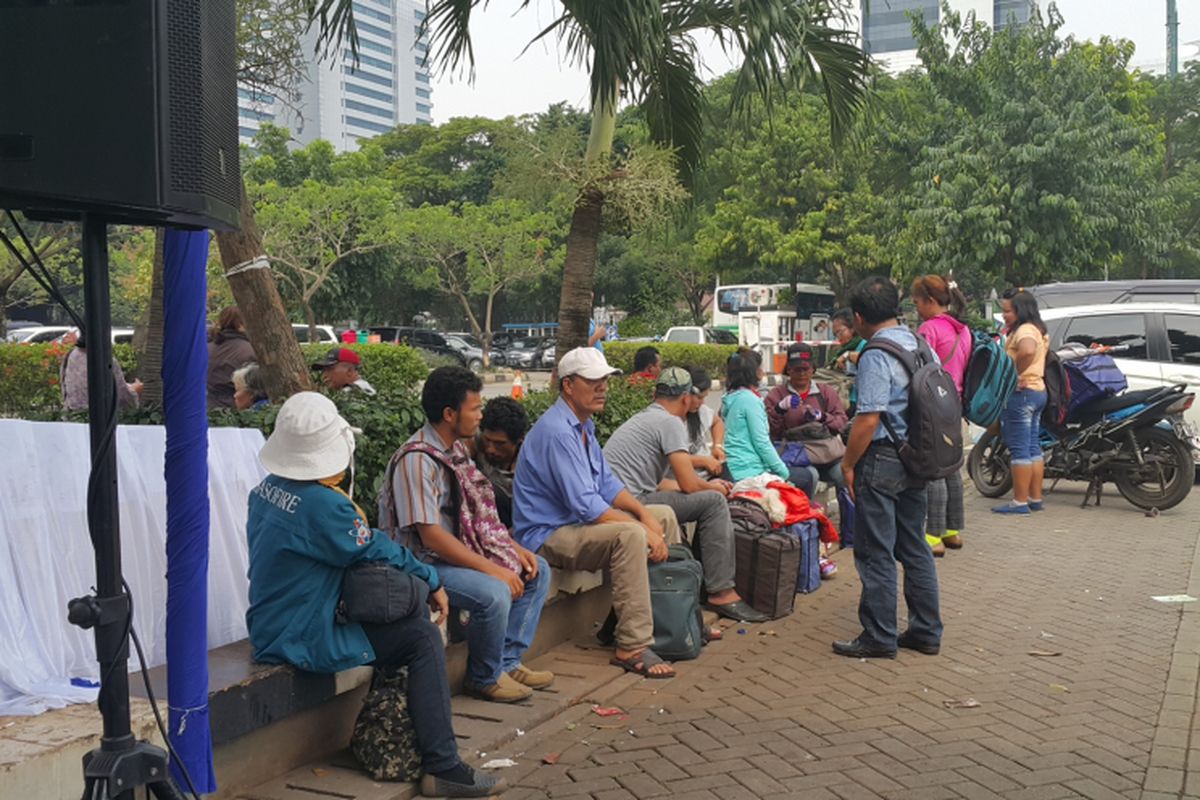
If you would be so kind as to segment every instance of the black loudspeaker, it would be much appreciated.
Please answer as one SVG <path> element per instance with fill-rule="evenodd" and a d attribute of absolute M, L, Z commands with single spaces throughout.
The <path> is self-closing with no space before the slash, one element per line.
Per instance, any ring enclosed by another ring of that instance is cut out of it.
<path fill-rule="evenodd" d="M 240 198 L 235 0 L 0 0 L 0 207 L 61 216 L 95 211 L 113 222 L 229 228 L 237 228 Z"/>

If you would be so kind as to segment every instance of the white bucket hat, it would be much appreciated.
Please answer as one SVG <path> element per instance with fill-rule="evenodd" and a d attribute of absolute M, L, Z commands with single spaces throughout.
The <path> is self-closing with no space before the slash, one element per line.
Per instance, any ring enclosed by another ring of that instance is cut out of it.
<path fill-rule="evenodd" d="M 316 392 L 301 392 L 292 396 L 283 404 L 277 416 L 274 430 L 259 454 L 260 462 L 267 471 L 281 477 L 294 480 L 317 480 L 333 476 L 351 467 L 351 462 L 355 447 L 354 430 L 339 414 L 335 405 L 328 397 Z"/>

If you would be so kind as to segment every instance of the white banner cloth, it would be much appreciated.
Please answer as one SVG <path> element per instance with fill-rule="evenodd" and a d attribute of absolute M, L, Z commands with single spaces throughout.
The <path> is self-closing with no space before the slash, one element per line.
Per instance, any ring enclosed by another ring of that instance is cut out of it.
<path fill-rule="evenodd" d="M 90 460 L 89 430 L 85 424 L 0 419 L 0 715 L 35 714 L 70 703 L 94 701 L 99 672 L 95 657 L 94 633 L 73 627 L 66 621 L 67 600 L 90 593 L 95 583 L 94 557 L 86 523 L 86 491 Z M 117 436 L 120 528 L 123 570 L 134 596 L 134 623 L 151 668 L 165 663 L 166 569 L 166 496 L 164 476 L 165 429 L 161 426 L 119 426 Z M 248 565 L 245 529 L 249 491 L 266 476 L 256 457 L 265 439 L 254 429 L 214 428 L 209 430 L 209 487 L 211 519 L 208 613 L 208 648 L 215 648 L 246 637 Z M 136 654 L 130 646 L 130 671 L 137 668 Z"/>

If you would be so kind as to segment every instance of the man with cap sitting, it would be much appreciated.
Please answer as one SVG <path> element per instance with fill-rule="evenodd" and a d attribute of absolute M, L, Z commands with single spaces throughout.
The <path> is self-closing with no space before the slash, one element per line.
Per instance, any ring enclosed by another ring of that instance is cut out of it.
<path fill-rule="evenodd" d="M 260 461 L 270 474 L 250 493 L 247 526 L 249 561 L 249 606 L 246 619 L 255 661 L 287 664 L 309 672 L 333 673 L 369 663 L 384 671 L 408 667 L 408 707 L 422 760 L 421 793 L 426 796 L 483 797 L 504 790 L 503 781 L 475 772 L 460 759 L 453 729 L 442 634 L 421 606 L 408 616 L 382 624 L 335 621 L 346 570 L 363 562 L 385 562 L 417 578 L 416 589 L 428 585 L 428 606 L 443 620 L 448 610 L 448 599 L 435 570 L 379 531 L 370 528 L 362 510 L 342 487 L 347 474 L 353 475 L 354 432 L 330 399 L 316 392 L 301 392 L 288 399 L 279 411 L 274 430 L 260 454 Z"/>
<path fill-rule="evenodd" d="M 657 375 L 653 403 L 630 418 L 613 433 L 603 450 L 604 456 L 628 491 L 644 504 L 659 504 L 671 507 L 680 525 L 694 521 L 697 525 L 695 535 L 702 558 L 709 605 L 722 616 L 741 622 L 761 622 L 769 618 L 746 604 L 735 589 L 735 550 L 733 529 L 726 498 L 731 484 L 722 480 L 704 480 L 698 476 L 692 464 L 685 418 L 700 406 L 699 394 L 694 392 L 690 373 L 682 367 L 671 367 Z M 674 480 L 666 480 L 668 469 L 674 472 Z"/>
<path fill-rule="evenodd" d="M 593 415 L 604 410 L 610 376 L 620 371 L 609 366 L 601 351 L 585 346 L 566 353 L 558 364 L 559 398 L 530 429 L 518 457 L 514 483 L 514 534 L 519 543 L 542 556 L 555 568 L 574 570 L 611 570 L 613 605 L 618 620 L 615 632 L 616 649 L 611 663 L 649 678 L 673 678 L 675 670 L 651 649 L 653 634 L 647 559 L 659 563 L 668 557 L 668 545 L 680 541 L 680 532 L 673 512 L 667 506 L 646 506 L 639 502 L 610 470 L 597 440 Z"/>
<path fill-rule="evenodd" d="M 322 381 L 331 392 L 360 392 L 368 396 L 374 396 L 376 391 L 360 374 L 361 358 L 357 352 L 349 348 L 335 347 L 310 366 L 315 371 L 320 370 Z"/>

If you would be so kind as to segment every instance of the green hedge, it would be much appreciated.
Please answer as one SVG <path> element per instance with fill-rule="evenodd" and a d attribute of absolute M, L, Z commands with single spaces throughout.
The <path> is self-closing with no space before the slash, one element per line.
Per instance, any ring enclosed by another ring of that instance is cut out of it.
<path fill-rule="evenodd" d="M 622 377 L 610 379 L 607 399 L 604 411 L 594 417 L 597 431 L 597 438 L 601 445 L 605 444 L 613 432 L 630 417 L 647 406 L 652 401 L 653 385 L 647 382 L 639 382 L 632 385 Z M 532 424 L 558 399 L 557 392 L 548 389 L 528 393 L 522 401 Z"/>
<path fill-rule="evenodd" d="M 738 349 L 733 345 L 703 344 L 705 345 L 661 342 L 634 342 L 614 341 L 605 344 L 605 355 L 610 364 L 628 373 L 632 372 L 634 356 L 639 349 L 646 346 L 653 346 L 659 351 L 663 359 L 664 366 L 703 367 L 713 379 L 723 379 L 726 361 Z"/>

